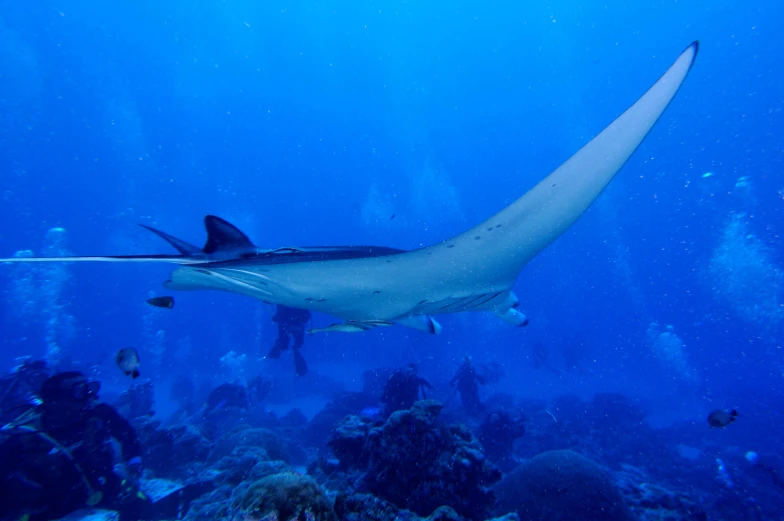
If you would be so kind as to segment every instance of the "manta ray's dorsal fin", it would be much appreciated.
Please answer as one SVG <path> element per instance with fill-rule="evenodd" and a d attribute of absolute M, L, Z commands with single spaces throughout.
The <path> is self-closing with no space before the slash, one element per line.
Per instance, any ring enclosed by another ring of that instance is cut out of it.
<path fill-rule="evenodd" d="M 204 217 L 204 222 L 208 237 L 202 252 L 208 254 L 219 252 L 255 251 L 256 247 L 246 235 L 235 226 L 218 216 L 208 215 Z"/>
<path fill-rule="evenodd" d="M 202 252 L 198 247 L 186 242 L 171 235 L 151 227 L 144 224 L 139 225 L 150 231 L 166 241 L 178 251 L 182 256 L 189 256 Z"/>

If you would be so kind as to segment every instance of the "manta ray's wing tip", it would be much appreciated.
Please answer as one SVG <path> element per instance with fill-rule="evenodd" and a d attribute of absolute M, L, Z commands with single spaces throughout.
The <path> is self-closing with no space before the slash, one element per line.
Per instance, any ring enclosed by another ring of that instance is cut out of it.
<path fill-rule="evenodd" d="M 699 52 L 700 44 L 700 40 L 695 40 L 683 51 L 682 55 L 683 54 L 691 53 L 691 61 L 690 59 L 689 70 L 693 66 L 697 56 Z"/>

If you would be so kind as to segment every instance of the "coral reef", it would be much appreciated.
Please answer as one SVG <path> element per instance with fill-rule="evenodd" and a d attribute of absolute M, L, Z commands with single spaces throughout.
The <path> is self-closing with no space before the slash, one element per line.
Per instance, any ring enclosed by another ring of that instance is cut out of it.
<path fill-rule="evenodd" d="M 145 466 L 154 473 L 156 477 L 162 477 L 170 479 L 186 479 L 192 476 L 200 470 L 200 464 L 205 463 L 213 447 L 195 428 L 189 425 L 178 425 L 168 428 L 160 428 L 160 422 L 143 417 L 139 420 L 145 423 L 136 423 L 145 452 L 144 456 Z"/>
<path fill-rule="evenodd" d="M 500 472 L 486 460 L 479 443 L 464 426 L 444 425 L 438 418 L 442 405 L 435 400 L 424 400 L 415 403 L 412 409 L 394 412 L 384 424 L 369 429 L 369 423 L 351 416 L 339 424 L 329 444 L 337 450 L 346 466 L 362 465 L 365 471 L 357 486 L 391 502 L 398 507 L 408 509 L 421 516 L 429 515 L 437 508 L 445 505 L 454 509 L 459 515 L 472 519 L 484 519 L 495 499 L 489 487 L 501 478 Z"/>
<path fill-rule="evenodd" d="M 222 458 L 231 455 L 236 448 L 250 446 L 264 449 L 268 455 L 269 459 L 289 462 L 289 454 L 287 443 L 277 434 L 269 429 L 259 428 L 249 428 L 240 426 L 236 429 L 216 442 L 214 447 L 209 456 L 208 462 L 216 462 Z"/>
<path fill-rule="evenodd" d="M 266 451 L 260 447 L 248 446 L 240 446 L 235 448 L 231 455 L 221 458 L 213 467 L 219 472 L 214 481 L 220 485 L 225 484 L 238 485 L 244 481 L 249 480 L 255 481 L 265 476 L 285 471 L 289 467 L 281 460 L 270 460 Z"/>
<path fill-rule="evenodd" d="M 236 498 L 233 494 L 247 489 L 250 484 L 269 476 L 286 472 L 289 468 L 283 461 L 269 461 L 266 452 L 261 448 L 249 446 L 242 446 L 236 448 L 231 455 L 222 458 L 214 465 L 214 469 L 207 470 L 198 477 L 202 481 L 211 479 L 217 487 L 214 491 L 194 501 L 191 506 L 185 519 L 192 521 L 211 521 L 217 519 L 231 519 L 232 513 L 237 514 L 232 505 Z"/>
<path fill-rule="evenodd" d="M 340 521 L 385 521 L 389 520 L 402 521 L 460 521 L 464 520 L 452 508 L 445 506 L 438 507 L 427 518 L 421 518 L 411 511 L 398 508 L 390 502 L 378 498 L 370 494 L 363 494 L 339 494 L 335 499 L 335 511 Z M 520 521 L 514 518 L 503 521 Z"/>
<path fill-rule="evenodd" d="M 377 405 L 378 398 L 364 393 L 346 392 L 336 396 L 318 413 L 313 417 L 303 432 L 303 442 L 313 447 L 326 448 L 333 426 L 348 415 L 358 415 L 363 409 Z"/>
<path fill-rule="evenodd" d="M 549 407 L 532 404 L 526 411 L 526 435 L 515 443 L 516 456 L 530 457 L 549 450 L 570 449 L 615 468 L 624 463 L 646 468 L 660 466 L 663 461 L 672 454 L 672 450 L 663 433 L 654 429 L 645 421 L 646 411 L 639 403 L 620 394 L 609 393 L 596 395 L 590 402 L 571 395 L 561 396 L 553 400 Z"/>
<path fill-rule="evenodd" d="M 683 520 L 698 521 L 707 521 L 708 517 L 705 511 L 698 503 L 685 494 L 672 491 L 651 482 L 639 469 L 626 465 L 623 471 L 617 473 L 615 481 L 617 486 L 639 521 Z"/>
<path fill-rule="evenodd" d="M 340 460 L 341 468 L 346 469 L 368 466 L 368 453 L 364 448 L 373 425 L 370 420 L 353 415 L 349 415 L 341 421 L 336 424 L 331 438 L 328 444 L 334 455 Z"/>
<path fill-rule="evenodd" d="M 496 488 L 498 498 L 496 513 L 516 512 L 522 521 L 532 520 L 567 521 L 578 519 L 582 521 L 632 521 L 634 517 L 609 475 L 598 465 L 591 460 L 571 451 L 560 450 L 539 454 L 507 475 Z"/>
<path fill-rule="evenodd" d="M 282 521 L 290 521 L 294 520 L 303 521 L 338 521 L 330 503 L 318 483 L 310 477 L 292 472 L 282 472 L 261 478 L 246 487 L 236 489 L 232 497 L 231 510 L 235 516 L 240 516 L 244 519 L 250 517 L 256 519 L 271 515 L 276 519 Z"/>

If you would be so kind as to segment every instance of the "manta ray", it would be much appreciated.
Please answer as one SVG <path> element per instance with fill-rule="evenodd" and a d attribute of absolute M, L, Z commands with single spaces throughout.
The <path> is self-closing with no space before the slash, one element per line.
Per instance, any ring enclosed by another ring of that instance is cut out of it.
<path fill-rule="evenodd" d="M 268 303 L 312 310 L 331 315 L 343 321 L 325 328 L 310 330 L 356 332 L 397 324 L 436 334 L 442 329 L 432 315 L 466 312 L 490 312 L 511 325 L 525 326 L 529 319 L 517 309 L 519 301 L 512 289 L 520 272 L 535 256 L 565 232 L 587 210 L 632 155 L 677 93 L 697 57 L 699 44 L 695 40 L 680 55 L 664 74 L 630 107 L 576 153 L 516 201 L 475 227 L 440 243 L 410 251 L 375 246 L 309 247 L 266 249 L 257 248 L 244 233 L 226 221 L 212 215 L 205 218 L 208 239 L 202 249 L 151 227 L 144 226 L 168 242 L 179 252 L 175 255 L 133 255 L 121 256 L 0 259 L 4 262 L 62 262 L 85 261 L 122 262 L 167 262 L 179 265 L 163 285 L 170 290 L 219 290 L 248 296 Z"/>

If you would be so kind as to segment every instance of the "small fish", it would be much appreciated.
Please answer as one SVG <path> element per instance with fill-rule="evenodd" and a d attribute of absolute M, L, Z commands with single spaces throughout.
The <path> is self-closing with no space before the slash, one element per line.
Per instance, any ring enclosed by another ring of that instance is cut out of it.
<path fill-rule="evenodd" d="M 155 307 L 171 309 L 174 307 L 174 298 L 170 296 L 163 296 L 159 297 L 155 297 L 147 300 L 146 302 L 150 305 Z"/>
<path fill-rule="evenodd" d="M 710 178 L 715 176 L 715 173 L 711 172 L 707 172 L 700 176 L 704 179 Z"/>
<path fill-rule="evenodd" d="M 722 409 L 717 409 L 710 413 L 708 417 L 708 422 L 711 428 L 721 428 L 725 427 L 736 420 L 738 414 L 736 410 L 727 411 Z"/>
<path fill-rule="evenodd" d="M 396 216 L 396 215 L 397 214 L 393 213 L 390 218 L 390 220 L 394 220 Z"/>
<path fill-rule="evenodd" d="M 119 351 L 116 358 L 117 365 L 123 372 L 126 376 L 129 375 L 134 379 L 138 378 L 140 375 L 138 368 L 140 361 L 137 351 L 133 348 L 124 348 Z"/>

